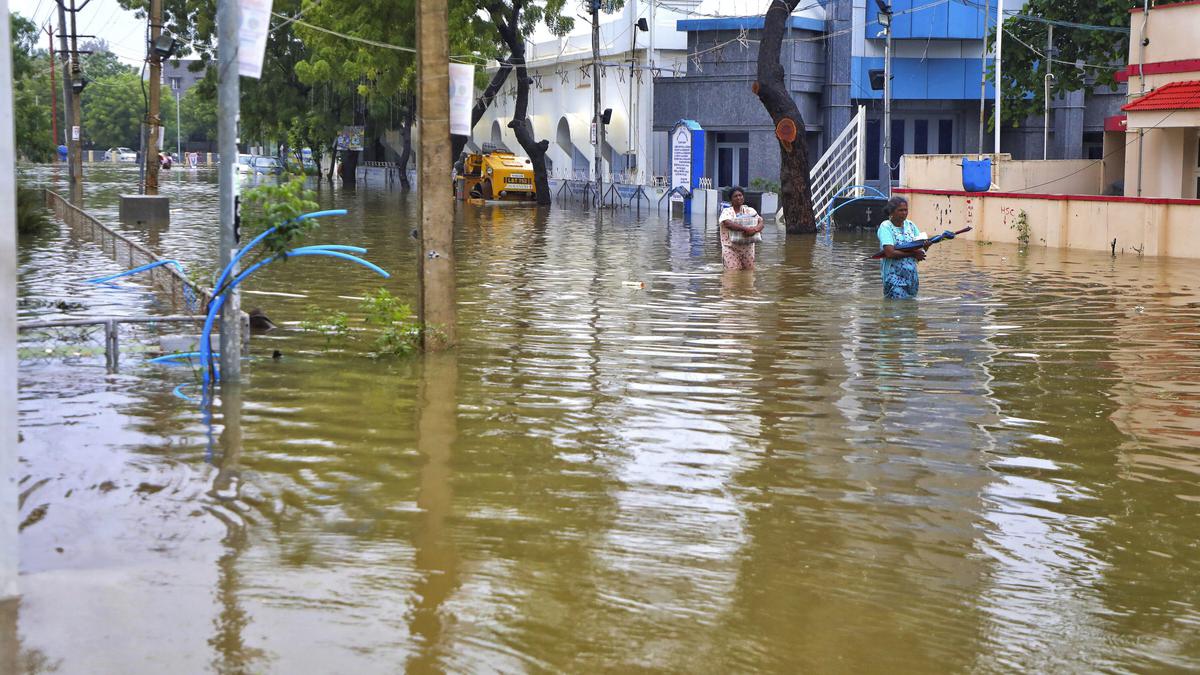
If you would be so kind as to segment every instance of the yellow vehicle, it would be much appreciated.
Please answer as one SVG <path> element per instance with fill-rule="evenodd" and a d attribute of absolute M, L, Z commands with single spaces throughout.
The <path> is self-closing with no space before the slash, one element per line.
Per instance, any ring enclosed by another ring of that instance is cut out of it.
<path fill-rule="evenodd" d="M 472 199 L 514 201 L 532 201 L 536 200 L 533 168 L 530 159 L 517 156 L 505 148 L 484 144 L 480 153 L 468 153 L 455 166 L 455 186 L 458 197 L 463 200 Z"/>

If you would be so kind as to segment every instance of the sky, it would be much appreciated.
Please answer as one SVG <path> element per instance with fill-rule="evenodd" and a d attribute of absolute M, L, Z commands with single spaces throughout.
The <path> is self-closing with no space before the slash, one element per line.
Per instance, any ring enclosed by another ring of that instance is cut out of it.
<path fill-rule="evenodd" d="M 116 0 L 92 0 L 77 15 L 77 30 L 82 35 L 94 35 L 108 42 L 112 51 L 123 61 L 134 66 L 140 66 L 144 57 L 146 22 L 136 18 L 133 12 L 122 9 Z M 53 19 L 57 48 L 57 3 L 53 0 L 9 0 L 9 11 L 31 19 L 39 26 L 43 26 L 48 19 Z M 84 0 L 76 0 L 77 5 L 83 4 Z"/>

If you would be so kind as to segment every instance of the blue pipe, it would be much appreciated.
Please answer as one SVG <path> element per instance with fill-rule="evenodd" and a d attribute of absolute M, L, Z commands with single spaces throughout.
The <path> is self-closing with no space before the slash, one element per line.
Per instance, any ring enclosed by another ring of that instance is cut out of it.
<path fill-rule="evenodd" d="M 216 317 L 224 303 L 227 294 L 260 268 L 280 258 L 316 255 L 332 257 L 347 260 L 368 268 L 386 278 L 390 278 L 390 274 L 381 268 L 367 261 L 348 254 L 319 247 L 301 247 L 261 261 L 236 276 L 225 291 L 212 302 L 202 330 L 200 346 L 204 386 L 209 384 L 209 370 L 212 361 L 211 342 L 211 333 Z"/>
<path fill-rule="evenodd" d="M 200 356 L 201 352 L 195 351 L 197 352 L 187 352 L 168 354 L 153 358 L 148 360 L 148 363 L 165 363 L 173 361 L 188 359 Z"/>
<path fill-rule="evenodd" d="M 224 282 L 233 269 L 247 253 L 264 239 L 280 227 L 290 222 L 300 222 L 305 220 L 329 216 L 347 215 L 347 211 L 343 209 L 334 209 L 301 214 L 292 220 L 276 226 L 269 228 L 255 237 L 244 247 L 240 249 L 218 278 L 213 290 L 220 290 Z"/>
<path fill-rule="evenodd" d="M 329 244 L 324 245 L 317 245 L 301 247 L 293 250 L 293 252 L 297 251 L 318 250 L 328 250 L 364 254 L 368 252 L 368 249 L 356 246 Z"/>
<path fill-rule="evenodd" d="M 145 271 L 162 265 L 173 264 L 181 273 L 185 270 L 177 260 L 170 259 L 158 261 L 116 274 L 103 277 L 100 277 L 86 280 L 85 283 L 89 283 L 96 284 L 108 282 L 122 277 L 131 275 Z"/>
<path fill-rule="evenodd" d="M 181 399 L 187 401 L 193 401 L 194 399 L 182 393 L 182 389 L 187 386 L 194 386 L 195 382 L 186 382 L 178 385 L 172 390 L 172 394 Z"/>

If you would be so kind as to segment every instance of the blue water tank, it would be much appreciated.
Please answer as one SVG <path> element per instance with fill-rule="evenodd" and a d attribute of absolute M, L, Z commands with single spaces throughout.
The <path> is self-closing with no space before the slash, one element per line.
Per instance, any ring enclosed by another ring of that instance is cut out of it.
<path fill-rule="evenodd" d="M 970 192 L 985 192 L 989 190 L 991 183 L 991 158 L 985 158 L 978 160 L 971 160 L 964 156 L 962 162 L 962 174 L 963 190 Z"/>

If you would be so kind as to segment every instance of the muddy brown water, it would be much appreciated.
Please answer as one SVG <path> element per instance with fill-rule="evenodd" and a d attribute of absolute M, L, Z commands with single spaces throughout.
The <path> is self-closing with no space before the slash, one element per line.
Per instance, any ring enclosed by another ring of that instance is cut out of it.
<path fill-rule="evenodd" d="M 574 206 L 539 215 L 518 207 L 459 207 L 455 214 L 461 346 L 445 356 L 377 360 L 298 328 L 308 305 L 362 319 L 356 299 L 382 286 L 406 300 L 414 297 L 413 197 L 369 185 L 354 192 L 322 188 L 320 204 L 352 212 L 323 226 L 309 241 L 360 244 L 394 277 L 385 281 L 342 263 L 309 259 L 276 264 L 251 284 L 243 305 L 262 307 L 282 327 L 253 341 L 244 385 L 207 426 L 197 407 L 170 394 L 190 373 L 128 356 L 114 375 L 99 362 L 23 362 L 20 385 L 23 592 L 15 627 L 24 673 L 565 671 L 782 672 L 1112 671 L 1200 669 L 1200 269 L 1191 261 L 955 242 L 936 247 L 923 265 L 921 303 L 883 302 L 870 236 L 786 239 L 769 226 L 754 274 L 721 272 L 714 224 L 620 211 L 601 220 Z M 20 257 L 21 318 L 155 312 L 154 300 L 135 285 L 89 288 L 79 280 L 121 267 L 59 232 L 26 243 Z M 198 271 L 215 255 L 215 173 L 173 172 L 163 191 L 176 196 L 171 227 L 130 233 Z M 117 194 L 135 182 L 131 167 L 89 168 L 88 210 L 114 223 Z M 62 180 L 45 168 L 25 172 L 30 183 Z"/>

